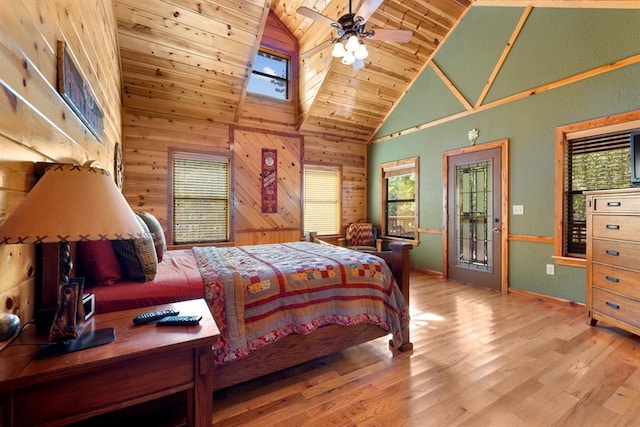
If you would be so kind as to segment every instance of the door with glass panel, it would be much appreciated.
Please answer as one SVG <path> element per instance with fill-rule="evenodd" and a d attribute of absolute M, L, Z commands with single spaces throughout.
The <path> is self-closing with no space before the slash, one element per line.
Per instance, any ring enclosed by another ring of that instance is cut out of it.
<path fill-rule="evenodd" d="M 447 156 L 447 213 L 446 274 L 449 279 L 472 284 L 500 291 L 502 286 L 502 232 L 503 228 L 502 195 L 502 147 L 496 147 L 491 149 L 463 150 L 458 154 Z"/>

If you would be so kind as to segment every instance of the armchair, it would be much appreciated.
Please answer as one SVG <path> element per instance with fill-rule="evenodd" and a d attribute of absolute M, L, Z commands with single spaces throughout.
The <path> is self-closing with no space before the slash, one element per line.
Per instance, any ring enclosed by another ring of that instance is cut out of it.
<path fill-rule="evenodd" d="M 382 239 L 378 239 L 378 228 L 370 223 L 352 223 L 347 226 L 344 238 L 338 238 L 338 245 L 349 248 L 350 249 L 364 251 L 382 251 Z"/>

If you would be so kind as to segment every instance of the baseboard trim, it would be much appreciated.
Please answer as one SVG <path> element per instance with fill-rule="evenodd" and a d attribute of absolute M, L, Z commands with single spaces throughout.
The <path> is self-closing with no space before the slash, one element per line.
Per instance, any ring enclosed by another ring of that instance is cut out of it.
<path fill-rule="evenodd" d="M 410 271 L 415 271 L 415 272 L 424 274 L 440 278 L 444 278 L 442 272 L 436 271 L 434 270 L 424 269 L 416 267 L 410 267 Z"/>
<path fill-rule="evenodd" d="M 536 293 L 519 289 L 508 288 L 508 293 L 529 297 L 545 302 L 569 307 L 582 307 L 586 308 L 585 304 L 573 301 L 541 294 Z"/>

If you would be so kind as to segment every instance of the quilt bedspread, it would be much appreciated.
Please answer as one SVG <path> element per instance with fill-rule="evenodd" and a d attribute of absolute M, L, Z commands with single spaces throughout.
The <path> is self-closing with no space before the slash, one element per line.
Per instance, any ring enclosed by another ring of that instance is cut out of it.
<path fill-rule="evenodd" d="M 218 248 L 212 247 L 193 247 L 194 254 L 204 281 L 205 297 L 221 332 L 221 338 L 214 348 L 216 363 L 220 364 L 236 360 L 270 343 L 290 334 L 307 334 L 324 325 L 335 324 L 346 326 L 363 323 L 375 324 L 390 332 L 396 345 L 402 342 L 402 332 L 409 324 L 408 307 L 386 263 L 380 258 L 370 254 L 337 247 L 305 242 Z"/>

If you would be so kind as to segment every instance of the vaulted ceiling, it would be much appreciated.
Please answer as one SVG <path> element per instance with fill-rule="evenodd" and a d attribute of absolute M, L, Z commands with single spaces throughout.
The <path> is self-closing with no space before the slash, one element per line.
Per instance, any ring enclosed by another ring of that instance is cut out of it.
<path fill-rule="evenodd" d="M 349 12 L 349 0 L 201 0 L 114 0 L 120 45 L 125 109 L 135 104 L 135 110 L 142 112 L 147 108 L 161 114 L 228 123 L 241 123 L 243 103 L 246 99 L 246 83 L 270 10 L 298 41 L 300 53 L 327 42 L 335 33 L 329 25 L 306 18 L 295 11 L 303 5 L 334 20 Z M 299 82 L 298 127 L 301 133 L 320 135 L 330 139 L 367 143 L 372 137 L 421 71 L 434 51 L 470 5 L 471 0 L 384 0 L 367 22 L 367 28 L 411 30 L 413 34 L 408 43 L 386 42 L 370 39 L 364 40 L 370 53 L 363 68 L 355 70 L 331 56 L 331 47 L 299 61 Z M 355 13 L 364 1 L 354 0 L 352 8 Z"/>

